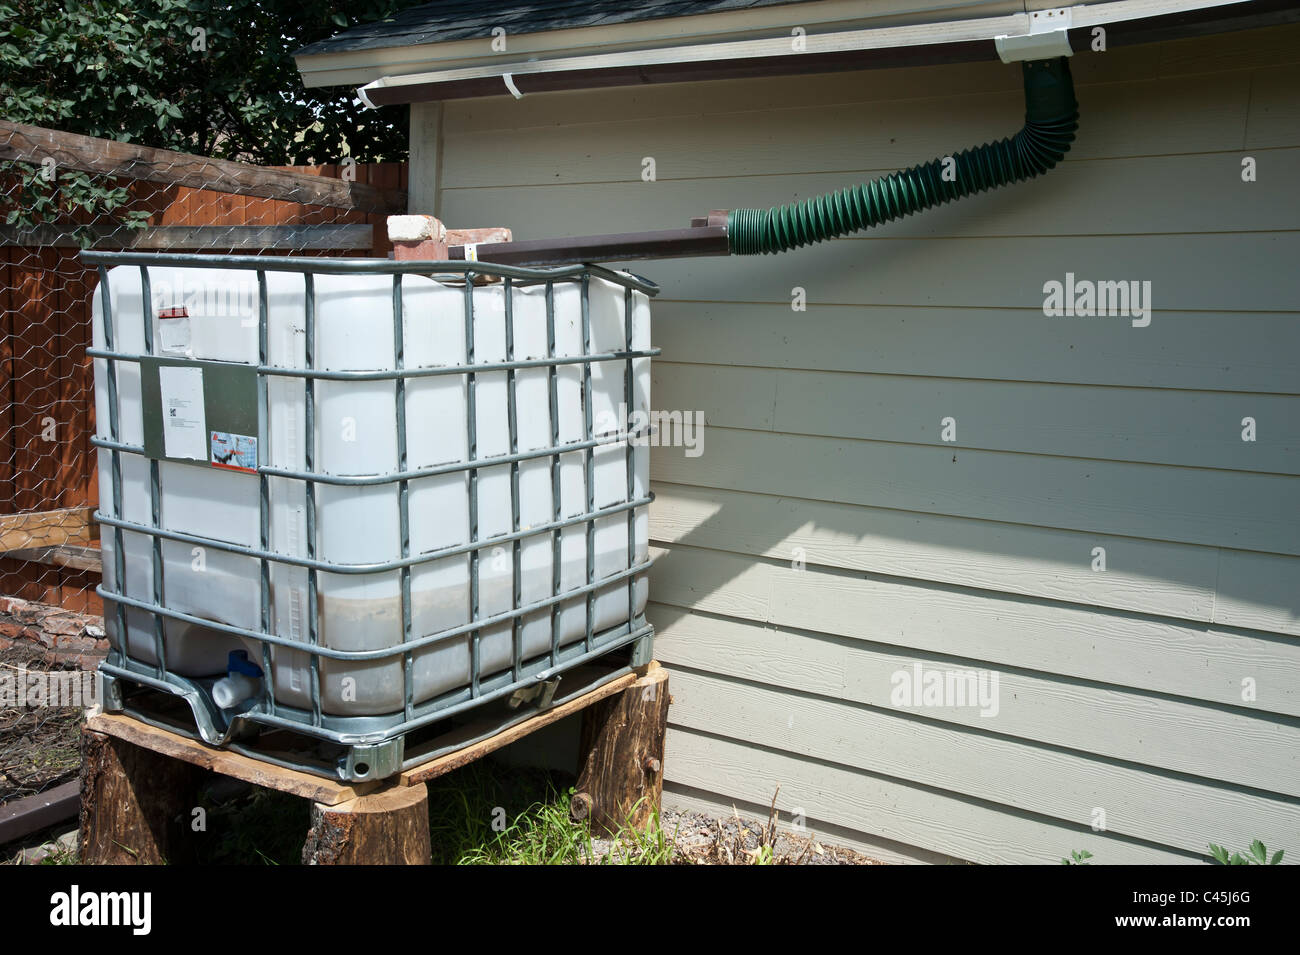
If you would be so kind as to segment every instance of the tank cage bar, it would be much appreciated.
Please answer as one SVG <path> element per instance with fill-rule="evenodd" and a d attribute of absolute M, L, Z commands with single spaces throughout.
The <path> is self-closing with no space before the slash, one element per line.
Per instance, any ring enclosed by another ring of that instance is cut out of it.
<path fill-rule="evenodd" d="M 653 500 L 653 493 L 634 498 L 633 444 L 650 436 L 649 427 L 599 434 L 593 431 L 591 366 L 596 362 L 623 362 L 625 407 L 633 407 L 633 360 L 659 355 L 658 348 L 633 349 L 632 331 L 633 292 L 656 295 L 660 289 L 646 279 L 588 264 L 539 269 L 480 262 L 428 262 L 381 259 L 236 256 L 85 251 L 81 259 L 99 270 L 105 348 L 88 348 L 87 355 L 106 362 L 108 438 L 92 437 L 92 445 L 108 452 L 113 515 L 96 510 L 95 520 L 112 531 L 114 586 L 96 588 L 116 624 L 117 640 L 102 668 L 108 676 L 184 697 L 193 709 L 201 738 L 218 745 L 233 745 L 245 722 L 292 731 L 342 745 L 377 744 L 530 686 L 611 651 L 650 639 L 654 630 L 635 614 L 635 586 L 653 561 L 636 562 L 635 513 Z M 250 547 L 162 528 L 159 460 L 150 457 L 150 524 L 123 519 L 122 454 L 146 456 L 146 448 L 121 441 L 117 362 L 139 362 L 155 353 L 149 268 L 166 266 L 254 271 L 257 280 L 258 346 L 257 380 L 259 516 L 258 546 Z M 394 381 L 397 434 L 397 470 L 380 475 L 340 476 L 316 471 L 316 381 Z M 395 367 L 389 371 L 330 371 L 316 368 L 316 303 L 314 275 L 391 274 Z M 164 540 L 197 544 L 258 560 L 260 629 L 245 628 L 188 614 L 165 605 L 162 546 Z M 345 486 L 397 485 L 401 557 L 381 563 L 338 564 L 318 558 L 315 489 L 318 484 Z M 164 619 L 187 623 L 258 642 L 261 649 L 262 690 L 237 714 L 218 712 L 205 682 L 170 673 L 165 660 Z M 357 575 L 399 572 L 401 640 L 384 649 L 344 650 L 319 644 L 318 573 Z M 405 368 L 401 278 L 408 273 L 464 283 L 466 361 L 462 365 Z M 466 461 L 411 470 L 407 460 L 406 382 L 412 378 L 460 375 L 466 380 L 467 452 Z M 405 699 L 401 711 L 378 716 L 336 716 L 322 713 L 320 659 L 358 662 L 401 658 Z M 469 504 L 469 542 L 418 554 L 410 552 L 409 483 L 415 479 L 466 472 Z M 469 623 L 427 635 L 413 631 L 411 568 L 458 555 L 469 555 Z M 267 272 L 301 273 L 304 277 L 305 368 L 286 368 L 269 365 Z M 269 466 L 268 378 L 296 378 L 304 381 L 304 470 Z M 470 678 L 468 684 L 420 703 L 414 700 L 414 651 L 470 635 Z M 140 272 L 145 350 L 142 355 L 117 350 L 107 267 L 135 265 Z M 521 452 L 517 424 L 516 371 L 529 368 L 547 368 L 551 439 L 549 447 Z M 272 551 L 269 478 L 302 481 L 305 489 L 306 557 Z M 504 286 L 506 361 L 476 362 L 474 351 L 474 278 L 499 278 Z M 476 391 L 479 374 L 505 372 L 510 453 L 477 457 Z M 272 632 L 271 565 L 307 569 L 307 643 Z M 592 275 L 624 288 L 624 350 L 592 352 L 589 289 Z M 518 360 L 514 350 L 513 288 L 545 285 L 547 357 Z M 479 608 L 479 552 L 508 544 L 514 565 L 512 609 L 484 616 Z M 479 538 L 478 483 L 480 468 L 510 467 L 511 531 Z M 310 711 L 274 700 L 273 646 L 310 653 Z M 521 527 L 519 463 L 549 457 L 553 512 L 550 522 Z M 627 500 L 602 508 L 594 507 L 594 449 L 621 442 L 626 446 Z M 581 288 L 581 356 L 556 355 L 554 289 L 557 283 L 575 283 Z M 594 545 L 596 520 L 624 513 L 627 525 L 627 569 L 596 579 Z M 551 596 L 526 603 L 522 599 L 522 541 L 550 534 L 552 561 Z M 559 442 L 558 367 L 582 366 L 583 440 Z M 124 531 L 151 538 L 151 597 L 144 600 L 125 594 Z M 561 589 L 560 547 L 563 528 L 586 524 L 585 584 Z M 583 456 L 586 496 L 584 513 L 565 517 L 560 504 L 560 455 L 577 452 Z M 480 673 L 480 631 L 505 622 L 512 627 L 512 661 L 507 671 Z M 626 581 L 629 621 L 601 633 L 593 632 L 595 592 Z M 155 665 L 128 655 L 127 607 L 150 614 Z M 523 658 L 523 617 L 549 608 L 552 631 L 549 651 L 530 659 Z M 558 617 L 561 603 L 586 599 L 586 629 L 580 641 L 560 647 Z"/>

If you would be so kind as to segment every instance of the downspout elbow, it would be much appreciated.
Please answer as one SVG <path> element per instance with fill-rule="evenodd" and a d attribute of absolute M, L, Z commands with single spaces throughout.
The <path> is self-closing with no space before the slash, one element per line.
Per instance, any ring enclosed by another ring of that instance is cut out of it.
<path fill-rule="evenodd" d="M 777 253 L 840 237 L 974 194 L 1041 175 L 1054 167 L 1069 150 L 1078 127 L 1078 108 L 1066 56 L 1022 63 L 1026 110 L 1025 126 L 1014 136 L 819 197 L 768 209 L 736 209 L 727 213 L 729 252 L 739 255 Z"/>

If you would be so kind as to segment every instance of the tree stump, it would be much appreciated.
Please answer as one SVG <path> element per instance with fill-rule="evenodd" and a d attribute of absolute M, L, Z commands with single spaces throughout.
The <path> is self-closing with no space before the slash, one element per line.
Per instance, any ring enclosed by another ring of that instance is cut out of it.
<path fill-rule="evenodd" d="M 81 777 L 81 806 L 79 822 L 79 857 L 82 864 L 158 864 L 183 861 L 191 857 L 195 844 L 191 836 L 190 821 L 204 773 L 197 767 L 98 732 L 83 729 L 82 744 L 84 759 Z"/>
<path fill-rule="evenodd" d="M 397 786 L 331 806 L 313 803 L 310 828 L 303 850 L 303 863 L 311 865 L 428 865 L 432 861 L 428 809 L 427 787 L 422 783 L 409 786 Z"/>
<path fill-rule="evenodd" d="M 643 831 L 660 807 L 662 793 L 664 748 L 669 700 L 667 671 L 655 666 L 624 692 L 600 701 L 583 711 L 579 772 L 574 805 L 581 803 L 583 814 L 590 817 L 593 831 L 610 834 L 627 825 Z"/>

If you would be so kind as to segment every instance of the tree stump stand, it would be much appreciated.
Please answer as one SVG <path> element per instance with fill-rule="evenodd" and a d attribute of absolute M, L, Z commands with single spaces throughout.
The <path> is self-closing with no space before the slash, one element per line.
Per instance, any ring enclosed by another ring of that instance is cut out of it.
<path fill-rule="evenodd" d="M 660 809 L 663 780 L 664 749 L 669 698 L 667 672 L 653 663 L 644 675 L 620 694 L 605 699 L 584 710 L 580 749 L 581 761 L 573 806 L 574 818 L 590 817 L 593 830 L 609 836 L 625 826 L 644 831 Z"/>
<path fill-rule="evenodd" d="M 589 690 L 580 691 L 484 739 L 480 724 L 470 723 L 455 732 L 466 744 L 383 781 L 345 784 L 208 745 L 121 714 L 101 714 L 91 718 L 84 729 L 79 844 L 82 864 L 153 864 L 188 861 L 194 856 L 191 824 L 200 786 L 211 772 L 308 799 L 314 804 L 302 855 L 304 864 L 429 864 L 431 857 L 427 783 L 567 716 L 583 712 L 578 805 L 586 807 L 596 829 L 606 832 L 628 823 L 643 829 L 658 808 L 662 790 L 663 745 L 668 707 L 667 673 L 652 662 L 638 672 L 624 672 Z M 575 685 L 584 686 L 575 672 Z"/>

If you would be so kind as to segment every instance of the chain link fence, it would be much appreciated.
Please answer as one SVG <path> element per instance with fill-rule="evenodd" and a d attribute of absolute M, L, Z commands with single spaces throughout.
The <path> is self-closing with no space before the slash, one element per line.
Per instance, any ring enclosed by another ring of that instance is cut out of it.
<path fill-rule="evenodd" d="M 78 261 L 81 249 L 200 252 L 217 254 L 386 256 L 386 215 L 405 211 L 406 165 L 393 163 L 272 168 L 252 166 L 0 122 L 0 596 L 57 606 L 74 613 L 100 614 L 98 533 L 92 517 L 98 498 L 96 459 L 89 440 L 95 428 L 92 365 L 86 353 L 91 337 L 91 296 L 97 281 L 95 271 Z"/>

